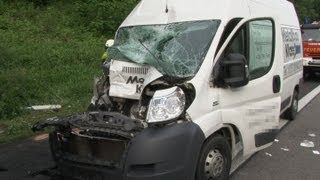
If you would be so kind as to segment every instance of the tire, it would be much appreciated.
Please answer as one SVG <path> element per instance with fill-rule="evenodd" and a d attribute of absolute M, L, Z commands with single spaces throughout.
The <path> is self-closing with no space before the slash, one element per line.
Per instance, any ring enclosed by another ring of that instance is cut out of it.
<path fill-rule="evenodd" d="M 214 136 L 203 145 L 198 163 L 198 164 L 196 172 L 196 180 L 228 180 L 231 166 L 231 150 L 230 146 L 228 142 L 225 137 L 219 136 Z"/>
<path fill-rule="evenodd" d="M 291 103 L 291 106 L 286 110 L 284 115 L 285 119 L 292 120 L 290 121 L 294 120 L 298 112 L 298 94 L 297 90 L 295 90 L 293 96 Z"/>

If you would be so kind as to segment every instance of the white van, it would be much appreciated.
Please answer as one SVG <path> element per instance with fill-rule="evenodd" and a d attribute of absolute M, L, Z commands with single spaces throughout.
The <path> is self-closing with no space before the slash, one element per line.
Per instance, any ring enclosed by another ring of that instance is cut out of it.
<path fill-rule="evenodd" d="M 67 177 L 115 180 L 119 179 L 132 180 L 201 180 L 228 179 L 229 174 L 248 157 L 255 152 L 271 145 L 279 128 L 279 118 L 282 113 L 289 119 L 294 119 L 298 105 L 299 82 L 302 77 L 302 49 L 300 29 L 296 13 L 292 4 L 285 0 L 156 0 L 142 0 L 118 29 L 114 44 L 108 51 L 108 59 L 104 65 L 105 77 L 98 82 L 89 112 L 80 115 L 63 118 L 50 119 L 43 123 L 34 125 L 35 131 L 46 126 L 58 126 L 50 136 L 51 149 L 60 174 Z"/>

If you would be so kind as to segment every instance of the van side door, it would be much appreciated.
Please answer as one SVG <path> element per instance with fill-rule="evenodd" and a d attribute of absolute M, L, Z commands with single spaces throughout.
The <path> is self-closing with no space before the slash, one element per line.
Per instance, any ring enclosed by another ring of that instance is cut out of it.
<path fill-rule="evenodd" d="M 218 92 L 221 117 L 224 124 L 232 124 L 237 127 L 242 137 L 244 154 L 249 154 L 261 149 L 271 144 L 275 137 L 279 123 L 281 97 L 280 99 L 282 73 L 280 60 L 277 56 L 276 45 L 276 30 L 274 21 L 270 18 L 257 19 L 246 21 L 242 20 L 235 30 L 231 34 L 223 44 L 220 49 L 216 57 L 212 76 L 213 88 L 216 88 Z M 242 72 L 241 68 L 235 66 L 242 62 L 246 63 L 245 68 L 246 72 Z"/>

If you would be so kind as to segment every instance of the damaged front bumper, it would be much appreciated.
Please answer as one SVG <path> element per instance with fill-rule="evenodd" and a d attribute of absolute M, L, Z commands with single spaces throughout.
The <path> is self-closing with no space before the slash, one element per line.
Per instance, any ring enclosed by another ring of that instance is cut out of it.
<path fill-rule="evenodd" d="M 177 123 L 160 127 L 148 127 L 140 121 L 131 119 L 119 113 L 103 112 L 91 112 L 80 115 L 67 117 L 62 119 L 56 118 L 49 119 L 43 123 L 39 123 L 34 126 L 34 130 L 41 130 L 48 126 L 53 126 L 57 128 L 50 135 L 50 144 L 53 157 L 56 162 L 58 172 L 65 177 L 77 179 L 125 180 L 178 180 L 176 179 L 190 180 L 194 179 L 194 175 L 201 146 L 205 138 L 199 126 L 191 122 L 185 122 Z"/>

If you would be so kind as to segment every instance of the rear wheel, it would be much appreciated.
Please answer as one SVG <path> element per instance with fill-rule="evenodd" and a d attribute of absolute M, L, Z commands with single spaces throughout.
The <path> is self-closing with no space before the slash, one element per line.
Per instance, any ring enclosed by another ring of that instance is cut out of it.
<path fill-rule="evenodd" d="M 290 108 L 286 110 L 285 114 L 285 118 L 290 120 L 294 120 L 298 112 L 298 94 L 297 90 L 295 90 L 293 96 Z"/>
<path fill-rule="evenodd" d="M 219 136 L 215 136 L 205 143 L 202 149 L 199 160 L 196 173 L 196 180 L 228 180 L 229 178 L 230 169 L 231 165 L 231 151 L 230 146 L 228 142 L 225 137 Z"/>

